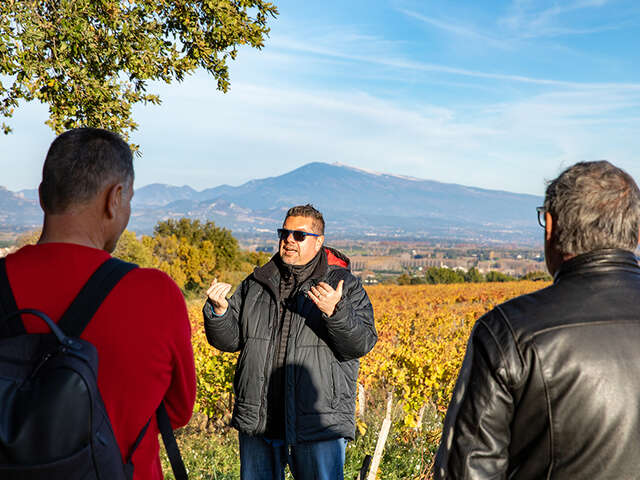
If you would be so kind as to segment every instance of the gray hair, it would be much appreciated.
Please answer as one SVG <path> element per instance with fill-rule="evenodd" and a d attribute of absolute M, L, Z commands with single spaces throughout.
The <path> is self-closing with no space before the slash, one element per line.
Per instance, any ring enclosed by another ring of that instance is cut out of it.
<path fill-rule="evenodd" d="M 43 167 L 42 181 L 39 188 L 41 203 L 45 212 L 51 214 L 63 213 L 71 206 L 85 203 L 95 195 L 109 182 L 122 182 L 128 185 L 133 182 L 134 174 L 131 151 L 129 145 L 117 134 L 103 129 L 83 127 L 70 130 L 63 133 L 54 140 L 49 149 Z"/>
<path fill-rule="evenodd" d="M 615 248 L 634 251 L 638 244 L 640 220 L 640 190 L 630 175 L 606 161 L 579 162 L 567 169 L 556 178 L 548 183 L 544 204 L 545 210 L 550 213 L 554 221 L 553 238 L 556 247 L 562 254 L 577 255 L 600 249 Z"/>

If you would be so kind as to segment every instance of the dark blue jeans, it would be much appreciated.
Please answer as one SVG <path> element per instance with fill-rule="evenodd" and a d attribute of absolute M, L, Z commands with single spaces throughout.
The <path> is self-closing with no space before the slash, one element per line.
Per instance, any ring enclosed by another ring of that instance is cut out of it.
<path fill-rule="evenodd" d="M 284 480 L 285 467 L 288 463 L 295 480 L 344 480 L 343 470 L 347 440 L 343 439 L 303 443 L 288 448 L 282 440 L 271 440 L 260 437 L 252 437 L 239 433 L 239 439 L 241 470 L 241 480 Z"/>

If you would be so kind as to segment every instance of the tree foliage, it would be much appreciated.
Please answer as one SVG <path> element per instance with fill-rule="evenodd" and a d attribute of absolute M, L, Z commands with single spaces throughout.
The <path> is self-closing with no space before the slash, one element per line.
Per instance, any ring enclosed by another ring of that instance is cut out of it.
<path fill-rule="evenodd" d="M 35 245 L 38 241 L 41 235 L 42 231 L 41 229 L 36 229 L 36 230 L 25 232 L 18 236 L 15 242 L 16 247 L 20 248 L 26 245 Z"/>
<path fill-rule="evenodd" d="M 532 271 L 534 272 L 529 272 L 522 277 L 521 280 L 542 281 L 546 282 L 550 282 L 554 279 L 547 272 L 543 271 Z"/>
<path fill-rule="evenodd" d="M 277 14 L 276 6 L 263 0 L 1 0 L 0 8 L 0 116 L 11 117 L 21 101 L 38 100 L 49 105 L 49 118 L 46 123 L 57 133 L 78 126 L 102 127 L 121 133 L 128 139 L 128 133 L 137 127 L 130 113 L 135 103 L 158 104 L 161 98 L 147 90 L 148 81 L 180 81 L 198 68 L 204 69 L 215 78 L 219 90 L 226 92 L 229 87 L 228 59 L 235 59 L 240 45 L 262 48 L 268 31 L 267 20 Z M 3 122 L 0 126 L 6 134 L 12 129 Z"/>
<path fill-rule="evenodd" d="M 198 220 L 194 220 L 184 218 L 177 220 L 170 219 L 158 223 L 154 230 L 156 235 L 167 237 L 174 236 L 189 244 L 201 246 L 205 240 L 209 242 L 219 270 L 232 270 L 238 268 L 239 256 L 239 247 L 237 241 L 233 236 L 230 230 L 218 227 L 213 222 L 209 221 L 203 224 Z"/>
<path fill-rule="evenodd" d="M 471 267 L 464 275 L 465 282 L 472 283 L 484 282 L 484 276 L 480 273 L 476 267 Z"/>
<path fill-rule="evenodd" d="M 425 276 L 426 278 L 426 283 L 431 284 L 443 284 L 460 283 L 464 283 L 465 281 L 464 275 L 460 272 L 455 270 L 443 267 L 432 267 L 426 270 Z"/>
<path fill-rule="evenodd" d="M 485 276 L 485 282 L 508 282 L 516 280 L 515 278 L 507 274 L 497 271 L 489 271 Z"/>
<path fill-rule="evenodd" d="M 236 285 L 256 267 L 264 264 L 269 258 L 267 254 L 241 251 L 237 241 L 227 229 L 218 227 L 212 222 L 201 223 L 199 220 L 183 219 L 177 220 L 168 220 L 157 223 L 154 236 L 142 236 L 139 240 L 133 232 L 125 231 L 120 238 L 114 255 L 124 260 L 132 262 L 144 267 L 158 268 L 168 274 L 184 292 L 202 293 L 215 277 L 219 279 Z"/>
<path fill-rule="evenodd" d="M 491 271 L 484 275 L 478 271 L 476 267 L 472 267 L 466 272 L 461 271 L 444 267 L 431 267 L 426 269 L 423 275 L 416 276 L 412 276 L 405 272 L 396 278 L 396 283 L 400 285 L 433 284 L 479 283 L 480 282 L 508 282 L 517 280 L 517 278 L 498 271 Z M 536 272 L 524 276 L 521 280 L 549 280 L 552 278 L 542 272 Z"/>

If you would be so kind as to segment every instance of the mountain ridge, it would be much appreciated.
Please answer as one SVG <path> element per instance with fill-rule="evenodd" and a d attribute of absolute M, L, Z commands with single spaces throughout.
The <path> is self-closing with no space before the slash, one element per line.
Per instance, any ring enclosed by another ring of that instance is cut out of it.
<path fill-rule="evenodd" d="M 187 185 L 179 186 L 155 183 L 137 189 L 132 202 L 132 214 L 129 229 L 142 233 L 151 233 L 157 221 L 169 218 L 189 217 L 203 221 L 211 220 L 240 234 L 260 234 L 264 231 L 274 231 L 281 223 L 287 209 L 293 205 L 311 203 L 322 212 L 327 222 L 327 231 L 337 236 L 353 238 L 367 234 L 367 238 L 409 238 L 420 239 L 439 238 L 466 241 L 535 243 L 538 239 L 534 211 L 543 199 L 537 196 L 369 171 L 346 165 L 312 162 L 278 176 L 250 180 L 239 186 L 220 185 L 198 191 Z M 34 196 L 32 191 L 24 190 L 18 194 L 12 193 L 14 205 L 18 198 L 27 203 Z"/>

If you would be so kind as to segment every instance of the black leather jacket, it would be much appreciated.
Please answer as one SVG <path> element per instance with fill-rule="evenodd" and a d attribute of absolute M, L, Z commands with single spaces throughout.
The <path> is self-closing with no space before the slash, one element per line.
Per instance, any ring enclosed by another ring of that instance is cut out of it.
<path fill-rule="evenodd" d="M 335 250 L 326 248 L 312 276 L 300 286 L 292 306 L 293 310 L 287 344 L 284 375 L 284 398 L 280 399 L 285 405 L 285 439 L 288 444 L 342 438 L 353 439 L 355 431 L 355 403 L 359 358 L 371 350 L 377 339 L 371 303 L 360 282 L 348 269 L 348 259 Z M 232 426 L 247 435 L 264 436 L 266 427 L 268 381 L 271 377 L 276 344 L 277 323 L 281 317 L 279 295 L 280 273 L 273 259 L 244 280 L 229 301 L 229 307 L 222 317 L 214 317 L 210 302 L 206 303 L 203 310 L 205 330 L 209 343 L 222 351 L 240 351 L 237 363 L 234 382 L 235 401 Z M 310 286 L 323 281 L 336 288 L 340 280 L 344 280 L 343 295 L 333 315 L 329 317 L 322 313 L 306 295 Z"/>
<path fill-rule="evenodd" d="M 468 344 L 467 351 L 445 420 L 443 434 L 434 469 L 435 479 L 640 479 L 640 269 L 633 253 L 620 250 L 602 250 L 578 256 L 562 264 L 552 286 L 501 304 L 476 322 Z"/>

